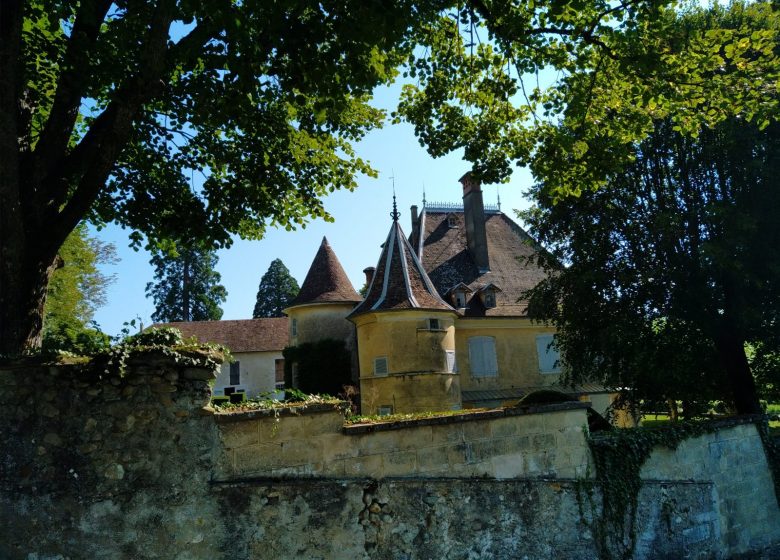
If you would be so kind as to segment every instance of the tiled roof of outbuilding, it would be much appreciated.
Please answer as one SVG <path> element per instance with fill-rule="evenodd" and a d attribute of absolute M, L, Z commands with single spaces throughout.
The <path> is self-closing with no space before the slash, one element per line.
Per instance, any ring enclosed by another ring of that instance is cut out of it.
<path fill-rule="evenodd" d="M 350 317 L 371 311 L 413 309 L 423 309 L 455 311 L 439 295 L 408 242 L 398 222 L 394 220 L 385 243 L 364 301 L 353 310 Z"/>
<path fill-rule="evenodd" d="M 234 353 L 245 352 L 257 352 L 280 351 L 289 344 L 288 323 L 288 317 L 280 318 L 266 318 L 242 320 L 200 321 L 155 324 L 154 327 L 173 327 L 179 329 L 185 337 L 194 337 L 200 342 L 222 344 Z"/>
<path fill-rule="evenodd" d="M 360 295 L 356 292 L 334 252 L 324 236 L 322 242 L 316 254 L 298 295 L 290 304 L 290 308 L 297 305 L 313 303 L 328 303 L 339 302 L 356 303 L 362 301 Z"/>
<path fill-rule="evenodd" d="M 421 226 L 421 238 L 411 240 L 422 254 L 420 259 L 431 280 L 441 295 L 445 294 L 453 287 L 462 282 L 471 288 L 475 293 L 470 299 L 465 310 L 465 316 L 525 316 L 527 312 L 527 302 L 519 301 L 523 292 L 537 285 L 545 276 L 544 271 L 527 259 L 539 249 L 527 233 L 501 212 L 486 212 L 485 220 L 490 268 L 489 272 L 481 273 L 470 255 L 467 244 L 464 215 L 462 210 L 454 213 L 451 208 L 445 211 L 423 209 L 419 219 Z M 486 309 L 476 292 L 491 283 L 500 289 L 496 291 L 496 307 Z M 455 216 L 455 227 L 448 225 L 448 216 Z"/>

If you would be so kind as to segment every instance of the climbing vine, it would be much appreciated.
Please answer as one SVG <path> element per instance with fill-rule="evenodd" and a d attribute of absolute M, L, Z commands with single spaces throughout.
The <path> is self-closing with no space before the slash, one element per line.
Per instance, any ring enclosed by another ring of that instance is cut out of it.
<path fill-rule="evenodd" d="M 591 528 L 595 537 L 600 557 L 605 560 L 621 559 L 626 560 L 632 558 L 636 544 L 636 515 L 641 484 L 640 471 L 656 445 L 674 449 L 684 440 L 718 430 L 713 423 L 680 423 L 656 428 L 632 428 L 594 434 L 588 439 L 595 466 L 595 484 L 601 490 L 602 500 L 601 517 L 595 520 Z M 592 493 L 587 493 L 588 500 L 592 507 Z M 580 514 L 584 520 L 584 512 L 581 505 Z M 578 501 L 582 505 L 582 497 L 578 495 Z M 578 494 L 583 491 L 578 486 Z"/>

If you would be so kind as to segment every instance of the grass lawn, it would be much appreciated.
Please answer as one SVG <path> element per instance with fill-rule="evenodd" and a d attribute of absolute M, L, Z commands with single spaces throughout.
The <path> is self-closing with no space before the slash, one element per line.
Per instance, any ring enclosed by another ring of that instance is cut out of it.
<path fill-rule="evenodd" d="M 662 414 L 647 414 L 642 417 L 641 426 L 648 427 L 660 426 L 670 422 L 668 415 Z M 780 420 L 770 420 L 769 423 L 770 435 L 775 436 L 780 436 Z M 767 414 L 772 415 L 780 415 L 780 403 L 771 403 L 767 405 Z"/>

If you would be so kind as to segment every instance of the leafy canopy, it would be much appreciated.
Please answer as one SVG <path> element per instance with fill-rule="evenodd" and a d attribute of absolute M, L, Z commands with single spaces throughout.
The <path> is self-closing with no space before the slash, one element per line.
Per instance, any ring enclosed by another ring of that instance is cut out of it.
<path fill-rule="evenodd" d="M 100 266 L 113 264 L 117 262 L 115 247 L 89 235 L 86 226 L 82 224 L 73 231 L 60 249 L 59 254 L 62 266 L 55 271 L 48 286 L 48 294 L 45 308 L 43 342 L 42 349 L 46 351 L 61 350 L 80 354 L 91 353 L 107 347 L 109 342 L 108 337 L 92 326 L 94 313 L 98 307 L 105 304 L 106 290 L 114 280 L 114 276 L 101 271 Z"/>
<path fill-rule="evenodd" d="M 443 11 L 434 23 L 423 22 L 415 30 L 417 41 L 427 47 L 413 52 L 406 74 L 416 82 L 406 85 L 395 119 L 413 122 L 418 136 L 434 157 L 461 147 L 479 177 L 489 182 L 507 179 L 513 164 L 529 165 L 534 175 L 556 199 L 605 185 L 608 177 L 632 160 L 635 144 L 652 132 L 656 121 L 667 118 L 675 130 L 690 136 L 735 116 L 764 127 L 777 118 L 780 63 L 777 50 L 780 15 L 770 2 L 734 3 L 728 7 L 701 8 L 698 3 L 680 4 L 659 1 L 517 2 L 510 0 L 475 0 Z"/>
<path fill-rule="evenodd" d="M 272 317 L 284 317 L 283 311 L 299 293 L 300 288 L 297 282 L 280 258 L 272 261 L 267 271 L 261 278 L 257 294 L 255 306 L 253 312 L 253 318 Z"/>

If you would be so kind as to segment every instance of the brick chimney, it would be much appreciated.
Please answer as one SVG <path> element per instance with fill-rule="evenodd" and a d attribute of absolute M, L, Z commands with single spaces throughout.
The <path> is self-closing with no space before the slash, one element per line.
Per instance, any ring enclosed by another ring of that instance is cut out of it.
<path fill-rule="evenodd" d="M 413 205 L 410 207 L 411 223 L 411 238 L 414 240 L 418 240 L 417 236 L 419 233 L 419 222 L 418 209 L 417 205 Z"/>
<path fill-rule="evenodd" d="M 468 249 L 480 272 L 487 272 L 489 268 L 489 260 L 483 200 L 480 182 L 472 177 L 471 172 L 467 172 L 460 180 L 463 186 L 463 201 L 467 243 Z"/>
<path fill-rule="evenodd" d="M 363 270 L 363 271 L 365 275 L 365 279 L 367 287 L 368 286 L 370 286 L 373 276 L 375 272 L 375 267 L 368 267 Z"/>

